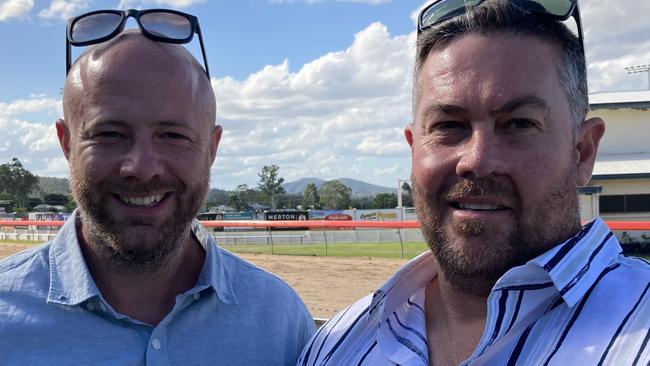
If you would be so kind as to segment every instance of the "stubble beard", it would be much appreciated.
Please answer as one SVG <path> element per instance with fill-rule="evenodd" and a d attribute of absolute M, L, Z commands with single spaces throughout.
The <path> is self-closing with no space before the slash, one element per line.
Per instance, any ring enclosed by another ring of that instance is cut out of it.
<path fill-rule="evenodd" d="M 153 272 L 162 267 L 178 253 L 191 234 L 191 222 L 199 211 L 209 187 L 209 175 L 205 173 L 205 179 L 193 187 L 189 187 L 176 180 L 167 182 L 154 181 L 143 184 L 118 183 L 105 181 L 95 185 L 91 185 L 84 173 L 71 169 L 70 183 L 73 196 L 79 206 L 81 222 L 87 235 L 84 239 L 88 245 L 115 266 L 126 271 L 138 273 Z M 133 234 L 124 230 L 130 225 L 154 225 L 154 223 L 135 218 L 129 219 L 117 218 L 108 211 L 109 188 L 115 188 L 115 184 L 122 184 L 127 192 L 145 192 L 163 188 L 172 188 L 174 192 L 175 208 L 174 214 L 164 218 L 153 232 Z"/>
<path fill-rule="evenodd" d="M 425 196 L 413 177 L 413 197 L 418 217 L 422 225 L 422 233 L 437 262 L 444 278 L 451 286 L 464 293 L 482 296 L 487 296 L 499 278 L 511 268 L 522 265 L 577 233 L 580 229 L 579 208 L 576 185 L 575 172 L 571 171 L 565 175 L 565 179 L 551 186 L 556 188 L 550 191 L 538 202 L 530 202 L 523 208 L 521 197 L 514 184 L 510 179 L 504 176 L 489 178 L 465 179 L 431 197 Z M 461 223 L 451 222 L 448 203 L 451 198 L 463 196 L 480 196 L 485 194 L 498 197 L 507 197 L 513 204 L 512 221 L 511 225 L 473 221 Z M 484 236 L 484 241 L 479 245 L 469 245 L 471 241 L 481 241 Z"/>

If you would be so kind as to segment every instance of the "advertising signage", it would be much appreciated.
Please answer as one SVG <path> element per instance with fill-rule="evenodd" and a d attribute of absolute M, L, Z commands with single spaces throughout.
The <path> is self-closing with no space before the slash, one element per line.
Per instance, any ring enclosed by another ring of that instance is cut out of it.
<path fill-rule="evenodd" d="M 266 220 L 271 221 L 305 221 L 309 219 L 308 212 L 304 211 L 266 211 L 265 216 Z M 273 231 L 288 230 L 308 230 L 308 227 L 303 227 L 295 226 L 297 227 L 275 228 L 269 228 Z"/>
<path fill-rule="evenodd" d="M 304 211 L 268 211 L 264 213 L 267 221 L 303 221 L 308 220 L 308 212 Z"/>

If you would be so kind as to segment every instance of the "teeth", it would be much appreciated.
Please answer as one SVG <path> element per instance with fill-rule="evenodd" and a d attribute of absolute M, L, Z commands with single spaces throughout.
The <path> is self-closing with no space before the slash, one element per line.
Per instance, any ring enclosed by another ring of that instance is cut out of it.
<path fill-rule="evenodd" d="M 479 210 L 495 210 L 500 209 L 500 207 L 495 205 L 490 204 L 472 203 L 459 203 L 459 207 L 462 209 Z"/>
<path fill-rule="evenodd" d="M 120 196 L 120 199 L 125 203 L 138 206 L 150 206 L 155 204 L 159 202 L 163 198 L 164 194 L 157 194 L 159 195 L 145 196 Z"/>

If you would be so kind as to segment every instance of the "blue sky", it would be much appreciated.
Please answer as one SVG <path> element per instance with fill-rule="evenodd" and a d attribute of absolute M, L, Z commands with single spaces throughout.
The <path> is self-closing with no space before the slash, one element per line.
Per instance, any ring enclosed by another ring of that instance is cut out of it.
<path fill-rule="evenodd" d="M 204 34 L 214 89 L 218 99 L 218 121 L 225 131 L 217 160 L 212 169 L 212 186 L 230 189 L 243 182 L 255 187 L 262 165 L 276 163 L 287 181 L 313 176 L 325 179 L 348 177 L 394 187 L 398 178 L 408 178 L 410 170 L 409 152 L 402 135 L 403 126 L 410 120 L 410 96 L 414 35 L 414 15 L 424 2 L 413 0 L 250 0 L 209 1 L 183 0 L 62 1 L 0 0 L 0 39 L 4 40 L 0 68 L 0 164 L 16 156 L 32 171 L 40 175 L 67 176 L 67 168 L 54 134 L 53 123 L 62 113 L 60 89 L 63 84 L 65 71 L 65 18 L 96 9 L 169 7 L 197 15 Z M 586 36 L 590 91 L 634 90 L 647 88 L 647 75 L 626 75 L 622 67 L 650 63 L 650 26 L 643 16 L 650 13 L 650 2 L 629 0 L 582 0 L 581 5 Z M 189 47 L 196 52 L 198 43 L 196 39 Z"/>

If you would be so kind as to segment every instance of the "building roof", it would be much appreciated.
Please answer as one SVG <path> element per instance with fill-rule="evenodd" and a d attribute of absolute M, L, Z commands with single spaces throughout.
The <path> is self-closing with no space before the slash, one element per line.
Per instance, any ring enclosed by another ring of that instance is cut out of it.
<path fill-rule="evenodd" d="M 598 156 L 594 168 L 592 179 L 605 179 L 644 178 L 650 178 L 650 152 L 645 152 L 641 153 L 615 154 L 603 154 Z"/>
<path fill-rule="evenodd" d="M 600 92 L 589 94 L 589 101 L 591 110 L 604 109 L 619 109 L 626 108 L 645 109 L 650 108 L 650 90 L 643 90 L 641 91 L 628 91 L 606 92 Z"/>

